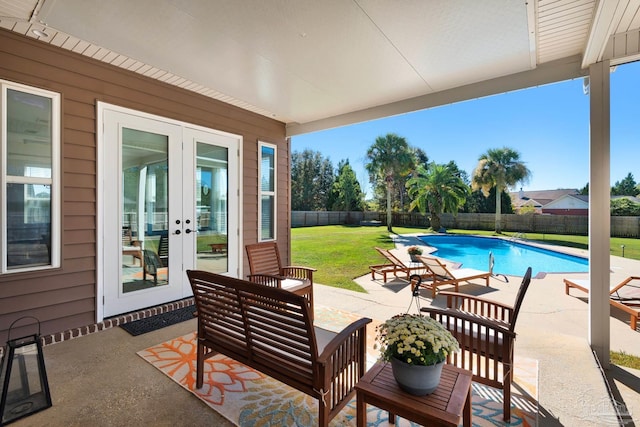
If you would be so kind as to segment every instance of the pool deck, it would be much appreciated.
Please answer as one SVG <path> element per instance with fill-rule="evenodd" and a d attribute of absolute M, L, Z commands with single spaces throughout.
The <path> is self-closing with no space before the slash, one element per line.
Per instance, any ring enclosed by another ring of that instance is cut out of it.
<path fill-rule="evenodd" d="M 53 407 L 11 424 L 17 426 L 41 426 L 200 425 L 232 426 L 229 422 L 136 355 L 137 351 L 195 330 L 195 319 L 135 337 L 118 327 L 44 347 L 44 353 L 53 401 Z M 640 425 L 640 371 L 611 366 L 607 373 L 612 381 L 606 383 L 588 344 L 588 306 L 585 296 L 577 292 L 565 296 L 562 278 L 567 277 L 586 277 L 586 273 L 571 275 L 549 274 L 542 278 L 534 279 L 525 298 L 517 326 L 516 357 L 527 357 L 538 361 L 539 426 L 592 426 L 615 425 L 608 417 L 615 413 L 608 387 L 612 390 L 615 401 L 625 405 L 636 425 Z M 336 308 L 379 320 L 384 320 L 396 314 L 416 310 L 407 281 L 394 280 L 384 284 L 367 274 L 354 280 L 368 293 L 349 291 L 319 284 L 313 285 L 316 305 Z M 611 348 L 640 356 L 640 332 L 629 329 L 628 316 L 612 309 L 611 324 Z M 491 278 L 490 288 L 478 284 L 460 285 L 460 292 L 481 295 L 509 304 L 513 303 L 521 278 L 509 276 L 509 283 Z M 613 281 L 640 272 L 640 262 L 613 256 L 611 262 Z M 416 243 L 410 235 L 397 239 L 395 253 L 408 263 L 405 246 Z M 422 306 L 430 304 L 442 306 L 445 298 L 437 297 L 432 301 L 426 294 L 420 301 Z"/>
<path fill-rule="evenodd" d="M 610 379 L 608 385 L 603 379 L 601 371 L 588 344 L 588 319 L 589 315 L 587 295 L 574 289 L 566 296 L 563 278 L 588 278 L 588 273 L 550 273 L 533 279 L 523 303 L 517 326 L 516 355 L 537 359 L 539 363 L 539 383 L 540 425 L 607 425 L 600 416 L 613 410 L 613 405 L 609 406 L 611 394 L 616 401 L 625 405 L 635 421 L 635 425 L 640 425 L 640 371 L 612 366 L 605 373 Z M 387 316 L 407 311 L 410 291 L 401 287 L 400 282 L 383 285 L 380 281 L 374 282 L 365 276 L 355 280 L 368 291 L 366 300 L 384 302 L 385 308 L 376 308 Z M 629 315 L 612 307 L 610 321 L 610 349 L 640 356 L 640 330 L 632 331 L 629 326 Z M 460 292 L 479 295 L 512 305 L 522 277 L 509 277 L 508 284 L 492 277 L 490 288 L 474 284 L 460 285 Z M 640 271 L 640 261 L 611 256 L 611 281 L 616 284 L 631 275 L 637 275 Z M 394 236 L 396 243 L 395 255 L 408 262 L 406 247 L 420 244 L 415 235 Z M 588 257 L 587 251 L 573 248 L 561 248 L 568 254 Z M 432 301 L 426 294 L 422 304 L 445 305 L 444 298 L 437 297 Z M 366 306 L 360 306 L 354 301 L 351 310 L 365 315 L 369 311 Z M 332 301 L 344 302 L 346 298 L 337 298 L 333 295 Z M 550 249 L 559 250 L 556 246 L 536 245 Z M 328 301 L 315 300 L 323 304 Z"/>

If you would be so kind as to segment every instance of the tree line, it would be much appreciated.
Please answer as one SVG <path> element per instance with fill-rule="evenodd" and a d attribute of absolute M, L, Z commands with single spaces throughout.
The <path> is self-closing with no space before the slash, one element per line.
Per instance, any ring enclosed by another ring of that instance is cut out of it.
<path fill-rule="evenodd" d="M 341 160 L 336 170 L 329 159 L 324 157 L 321 153 L 311 150 L 300 152 L 293 151 L 291 161 L 291 202 L 293 211 L 311 211 L 320 210 L 343 211 L 365 211 L 365 206 L 364 194 L 353 170 L 349 164 L 348 160 Z"/>
<path fill-rule="evenodd" d="M 429 160 L 427 153 L 421 149 L 410 145 L 405 138 L 393 133 L 378 137 L 367 150 L 365 166 L 373 189 L 373 199 L 365 201 L 360 185 L 348 160 L 341 160 L 336 169 L 321 153 L 310 150 L 292 153 L 292 209 L 302 211 L 320 210 L 351 211 L 375 210 L 387 213 L 388 229 L 392 230 L 392 212 L 418 211 L 428 216 L 433 230 L 440 230 L 440 214 L 445 213 L 495 213 L 495 232 L 501 233 L 501 213 L 514 213 L 508 190 L 529 179 L 532 175 L 517 151 L 507 147 L 488 150 L 480 155 L 471 177 L 457 166 L 453 160 L 445 164 L 438 164 Z M 640 216 L 640 204 L 623 197 L 619 198 L 613 197 L 611 201 L 611 215 Z M 630 172 L 624 179 L 616 182 L 611 189 L 611 196 L 637 196 L 640 192 L 640 186 Z M 578 193 L 588 195 L 589 189 L 588 183 Z"/>
<path fill-rule="evenodd" d="M 613 216 L 640 216 L 640 204 L 628 198 L 631 197 L 637 198 L 640 193 L 640 184 L 635 181 L 632 173 L 628 173 L 626 177 L 619 181 L 616 181 L 611 188 L 611 193 L 612 198 L 610 204 L 610 214 Z M 587 183 L 578 193 L 584 195 L 589 195 L 589 184 Z"/>
<path fill-rule="evenodd" d="M 292 179 L 292 210 L 346 210 L 359 211 L 367 209 L 387 212 L 387 227 L 392 230 L 391 212 L 416 210 L 429 216 L 433 230 L 440 230 L 440 214 L 463 212 L 496 213 L 496 232 L 501 232 L 500 213 L 514 213 L 507 189 L 526 180 L 532 175 L 522 161 L 518 152 L 509 148 L 491 149 L 481 155 L 471 178 L 452 161 L 446 164 L 431 162 L 425 152 L 419 148 L 410 146 L 404 137 L 391 133 L 376 138 L 366 154 L 366 167 L 373 190 L 373 199 L 366 203 L 359 183 L 347 160 L 341 160 L 337 169 L 333 168 L 331 161 L 312 149 L 292 153 L 291 175 Z"/>

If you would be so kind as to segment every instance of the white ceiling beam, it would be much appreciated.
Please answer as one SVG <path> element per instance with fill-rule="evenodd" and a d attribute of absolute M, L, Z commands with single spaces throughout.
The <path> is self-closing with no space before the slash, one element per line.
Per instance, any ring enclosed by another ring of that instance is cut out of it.
<path fill-rule="evenodd" d="M 614 33 L 619 22 L 630 0 L 599 0 L 596 6 L 589 35 L 583 56 L 582 64 L 582 68 L 586 69 L 593 64 L 602 61 L 603 55 L 610 37 Z"/>
<path fill-rule="evenodd" d="M 487 96 L 578 78 L 588 75 L 588 70 L 581 69 L 581 55 L 574 56 L 543 64 L 536 69 L 438 92 L 348 113 L 305 123 L 289 123 L 286 128 L 287 137 L 349 125 L 426 109 Z"/>

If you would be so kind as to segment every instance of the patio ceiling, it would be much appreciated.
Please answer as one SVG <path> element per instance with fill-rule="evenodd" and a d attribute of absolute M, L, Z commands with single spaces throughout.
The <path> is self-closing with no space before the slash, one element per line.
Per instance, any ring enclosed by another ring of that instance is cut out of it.
<path fill-rule="evenodd" d="M 238 0 L 93 0 L 0 0 L 0 26 L 60 47 L 286 122 L 288 136 L 304 133 L 587 75 L 590 64 L 609 59 L 613 65 L 640 59 L 640 0 L 485 0 L 481 1 L 411 0 L 400 2 L 385 0 L 280 0 L 260 1 Z M 38 36 L 32 30 L 44 30 L 48 36 Z"/>

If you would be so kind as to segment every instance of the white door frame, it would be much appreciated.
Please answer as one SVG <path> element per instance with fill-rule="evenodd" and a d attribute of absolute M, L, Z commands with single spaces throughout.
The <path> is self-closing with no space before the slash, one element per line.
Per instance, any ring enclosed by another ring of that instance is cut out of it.
<path fill-rule="evenodd" d="M 242 259 L 242 231 L 240 225 L 242 221 L 242 196 L 239 190 L 242 186 L 242 140 L 241 136 L 154 115 L 98 101 L 97 106 L 97 201 L 96 222 L 97 230 L 96 265 L 97 273 L 96 306 L 96 321 L 100 321 L 113 314 L 105 312 L 105 286 L 115 286 L 111 283 L 106 283 L 105 256 L 112 254 L 113 248 L 105 249 L 105 232 L 110 220 L 104 192 L 113 189 L 114 182 L 113 173 L 114 163 L 107 163 L 105 132 L 105 115 L 107 111 L 129 115 L 142 119 L 156 121 L 159 125 L 176 126 L 181 127 L 181 139 L 191 131 L 201 132 L 219 137 L 229 145 L 229 157 L 238 168 L 229 168 L 229 216 L 236 219 L 235 230 L 229 227 L 228 234 L 237 237 L 232 247 L 232 239 L 229 240 L 229 275 L 239 277 L 241 267 L 238 262 Z M 168 294 L 165 302 L 190 296 L 191 290 L 184 271 L 195 266 L 193 255 L 186 257 L 180 269 L 171 277 L 181 284 L 172 295 Z M 195 177 L 186 177 L 183 187 L 187 189 L 184 197 L 194 198 Z M 185 160 L 189 155 L 195 165 L 194 147 L 192 143 L 183 156 Z M 181 243 L 187 245 L 195 244 L 192 236 Z M 193 217 L 193 213 L 187 208 L 184 213 Z M 168 224 L 171 236 L 172 224 Z M 233 188 L 232 179 L 236 184 L 237 188 Z M 118 177 L 122 174 L 118 169 Z M 120 164 L 120 158 L 116 164 Z"/>

